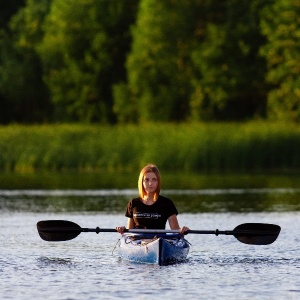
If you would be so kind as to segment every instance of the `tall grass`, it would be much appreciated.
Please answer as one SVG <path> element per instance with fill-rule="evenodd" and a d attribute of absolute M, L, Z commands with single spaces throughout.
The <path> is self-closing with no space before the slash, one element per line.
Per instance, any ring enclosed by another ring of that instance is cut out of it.
<path fill-rule="evenodd" d="M 128 125 L 111 127 L 107 126 L 85 125 L 55 125 L 27 126 L 13 125 L 0 127 L 0 169 L 4 171 L 25 172 L 34 172 L 40 170 L 60 171 L 65 170 L 90 171 L 135 171 L 148 162 L 156 163 L 162 169 L 169 171 L 200 172 L 226 172 L 295 171 L 300 170 L 300 127 L 290 124 L 252 122 L 243 124 L 223 123 L 169 124 L 149 124 L 141 126 Z"/>

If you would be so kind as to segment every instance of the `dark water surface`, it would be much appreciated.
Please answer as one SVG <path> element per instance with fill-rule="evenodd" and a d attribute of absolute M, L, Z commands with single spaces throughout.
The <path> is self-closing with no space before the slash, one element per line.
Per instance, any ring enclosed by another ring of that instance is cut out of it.
<path fill-rule="evenodd" d="M 186 213 L 215 212 L 242 212 L 291 211 L 300 211 L 300 189 L 296 188 L 257 188 L 255 189 L 213 189 L 191 190 L 163 190 L 162 194 L 170 198 L 175 202 L 179 212 Z M 124 212 L 128 201 L 133 197 L 137 196 L 137 189 L 87 190 L 78 190 L 70 189 L 68 190 L 0 190 L 0 211 L 43 212 L 55 213 L 62 212 Z"/>
<path fill-rule="evenodd" d="M 240 181 L 229 178 L 219 177 L 212 181 L 197 177 L 198 186 L 184 184 L 182 179 L 175 189 L 171 182 L 176 183 L 175 176 L 166 185 L 163 194 L 172 198 L 180 211 L 179 218 L 181 225 L 187 225 L 192 229 L 215 230 L 233 230 L 238 224 L 253 222 L 278 224 L 283 229 L 277 240 L 272 245 L 264 246 L 246 245 L 239 242 L 232 236 L 190 235 L 186 237 L 192 245 L 187 262 L 170 266 L 161 266 L 128 263 L 120 260 L 113 251 L 119 237 L 117 233 L 82 233 L 72 241 L 51 243 L 41 240 L 36 229 L 36 223 L 41 220 L 60 219 L 73 221 L 84 227 L 94 228 L 98 226 L 104 228 L 112 228 L 125 223 L 124 211 L 127 201 L 137 193 L 135 187 L 128 184 L 127 188 L 120 183 L 120 188 L 105 186 L 75 184 L 65 178 L 65 183 L 50 184 L 47 177 L 39 177 L 37 185 L 28 179 L 27 183 L 19 178 L 3 180 L 0 186 L 0 222 L 1 226 L 0 257 L 0 299 L 130 299 L 300 299 L 300 230 L 300 184 L 296 177 L 265 178 L 241 177 Z M 20 180 L 21 185 L 15 184 Z"/>

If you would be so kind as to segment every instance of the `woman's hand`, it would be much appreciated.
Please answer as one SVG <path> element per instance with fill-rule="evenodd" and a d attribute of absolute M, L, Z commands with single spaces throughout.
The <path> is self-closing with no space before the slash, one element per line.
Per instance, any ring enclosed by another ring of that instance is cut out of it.
<path fill-rule="evenodd" d="M 121 227 L 116 227 L 116 229 L 121 235 L 124 234 L 126 227 L 124 226 L 119 226 Z"/>
<path fill-rule="evenodd" d="M 183 226 L 180 230 L 180 234 L 185 235 L 183 234 L 188 234 L 186 232 L 190 229 L 186 226 Z"/>

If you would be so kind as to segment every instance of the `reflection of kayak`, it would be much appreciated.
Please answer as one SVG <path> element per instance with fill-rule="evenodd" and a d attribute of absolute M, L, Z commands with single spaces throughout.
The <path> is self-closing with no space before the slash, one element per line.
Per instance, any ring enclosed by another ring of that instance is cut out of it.
<path fill-rule="evenodd" d="M 186 260 L 189 250 L 189 245 L 188 241 L 184 239 L 182 235 L 178 234 L 155 234 L 157 235 L 149 234 L 123 234 L 120 240 L 118 247 L 119 256 L 123 259 L 135 262 L 142 263 L 148 263 L 162 265 L 166 265 Z"/>

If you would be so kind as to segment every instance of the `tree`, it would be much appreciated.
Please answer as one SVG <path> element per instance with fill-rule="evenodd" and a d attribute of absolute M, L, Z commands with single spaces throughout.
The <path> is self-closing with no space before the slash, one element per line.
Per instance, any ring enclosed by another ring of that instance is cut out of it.
<path fill-rule="evenodd" d="M 300 70 L 299 66 L 300 56 L 300 3 L 296 0 L 275 0 L 272 5 L 263 10 L 261 24 L 262 31 L 267 39 L 267 43 L 261 47 L 261 52 L 268 62 L 268 70 L 267 79 L 271 86 L 271 90 L 268 96 L 268 116 L 272 119 L 300 121 Z"/>
<path fill-rule="evenodd" d="M 189 53 L 195 24 L 195 7 L 199 1 L 192 0 L 178 1 L 167 0 L 163 1 L 157 0 L 142 0 L 138 9 L 137 22 L 132 30 L 133 39 L 132 48 L 126 62 L 128 81 L 127 85 L 123 83 L 115 87 L 115 111 L 120 121 L 139 121 L 141 122 L 150 120 L 171 121 L 176 121 L 185 120 L 188 114 L 188 101 L 191 78 L 190 77 Z"/>
<path fill-rule="evenodd" d="M 265 4 L 265 0 L 229 0 L 225 1 L 203 0 L 167 0 L 163 1 L 155 0 L 142 0 L 138 11 L 137 22 L 132 31 L 133 35 L 132 49 L 127 60 L 128 84 L 121 84 L 115 87 L 115 110 L 118 115 L 119 120 L 142 121 L 152 120 L 169 121 L 202 120 L 243 120 L 257 115 L 264 116 L 266 101 L 266 87 L 264 81 L 265 71 L 265 60 L 258 55 L 258 50 L 265 40 L 260 32 L 259 21 L 259 12 Z"/>
<path fill-rule="evenodd" d="M 114 121 L 112 110 L 112 85 L 124 79 L 125 73 L 124 66 L 125 56 L 130 44 L 129 25 L 133 22 L 136 8 L 136 1 L 132 0 L 120 1 L 114 0 L 110 1 L 104 0 L 93 1 L 81 0 L 53 0 L 50 12 L 46 19 L 44 26 L 45 34 L 43 40 L 38 49 L 43 61 L 45 80 L 51 92 L 51 96 L 58 115 L 64 120 L 71 121 L 83 121 L 87 122 L 98 121 L 105 123 Z"/>
<path fill-rule="evenodd" d="M 0 4 L 0 28 L 7 29 L 8 29 L 8 26 L 10 18 L 22 7 L 24 6 L 25 2 L 25 0 L 12 0 L 8 1 L 1 1 Z"/>
<path fill-rule="evenodd" d="M 194 92 L 191 98 L 191 115 L 193 119 L 232 120 L 242 120 L 256 116 L 265 116 L 266 94 L 266 87 L 264 82 L 264 78 L 266 71 L 264 60 L 258 55 L 259 49 L 264 42 L 264 39 L 260 32 L 259 21 L 259 13 L 262 7 L 266 4 L 264 0 L 256 0 L 252 1 L 244 0 L 229 0 L 219 2 L 213 1 L 208 3 L 208 13 L 205 18 L 206 20 L 204 29 L 205 33 L 205 37 L 194 51 L 192 55 L 197 77 L 194 81 Z"/>
<path fill-rule="evenodd" d="M 1 102 L 2 102 L 0 117 L 1 123 L 7 123 L 12 121 L 19 122 L 33 122 L 45 120 L 51 109 L 46 88 L 42 81 L 42 72 L 40 62 L 34 47 L 41 34 L 39 25 L 47 12 L 47 5 L 49 1 L 40 1 L 28 0 L 25 7 L 22 7 L 10 20 L 7 30 L 3 33 L 0 48 L 1 48 L 0 67 L 0 89 L 2 96 Z"/>

